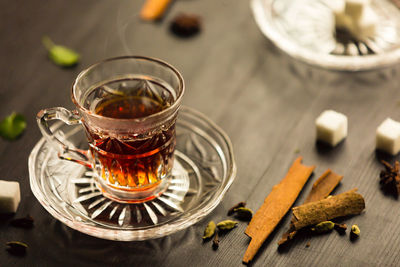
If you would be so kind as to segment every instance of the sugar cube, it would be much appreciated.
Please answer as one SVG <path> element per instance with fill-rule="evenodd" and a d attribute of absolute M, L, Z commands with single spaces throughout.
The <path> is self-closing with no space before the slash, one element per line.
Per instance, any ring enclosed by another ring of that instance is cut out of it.
<path fill-rule="evenodd" d="M 316 120 L 317 139 L 324 142 L 328 143 L 332 146 L 336 146 L 340 142 L 347 136 L 347 117 L 343 114 L 337 112 L 333 110 L 327 110 L 322 112 Z"/>
<path fill-rule="evenodd" d="M 382 150 L 389 153 L 393 155 L 396 155 L 400 150 L 400 123 L 391 119 L 392 118 L 388 118 L 382 122 L 377 129 L 376 134 L 376 149 Z"/>
<path fill-rule="evenodd" d="M 354 23 L 354 27 L 352 30 L 353 34 L 358 37 L 361 38 L 373 37 L 375 34 L 376 25 L 378 24 L 378 18 L 375 12 L 370 7 L 366 7 L 363 13 L 360 18 L 356 19 Z"/>
<path fill-rule="evenodd" d="M 19 183 L 14 181 L 8 181 L 0 180 L 0 213 L 15 213 L 18 207 L 20 200 L 20 190 Z"/>
<path fill-rule="evenodd" d="M 369 1 L 367 0 L 346 0 L 344 9 L 344 13 L 354 19 L 359 19 L 362 15 L 364 11 L 364 8 L 368 6 L 369 5 Z"/>

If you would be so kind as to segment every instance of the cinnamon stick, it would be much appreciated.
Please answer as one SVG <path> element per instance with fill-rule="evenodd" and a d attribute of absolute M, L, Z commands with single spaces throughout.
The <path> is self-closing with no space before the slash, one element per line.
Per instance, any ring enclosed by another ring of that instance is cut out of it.
<path fill-rule="evenodd" d="M 315 166 L 306 166 L 301 164 L 302 157 L 298 157 L 294 162 L 286 175 L 279 184 L 275 185 L 269 195 L 265 199 L 263 204 L 252 218 L 245 232 L 248 236 L 252 238 L 243 258 L 243 263 L 249 263 L 253 258 L 263 243 L 274 229 L 293 204 L 305 184 L 315 168 Z"/>
<path fill-rule="evenodd" d="M 161 18 L 168 6 L 171 1 L 172 0 L 146 0 L 146 1 L 141 10 L 141 11 L 140 15 L 143 20 L 150 20 L 148 21 L 155 20 Z"/>
<path fill-rule="evenodd" d="M 356 215 L 361 213 L 365 208 L 365 203 L 364 199 L 361 194 L 356 193 L 357 188 L 349 191 L 329 198 L 295 207 L 292 209 L 293 217 L 293 225 L 295 230 L 298 230 L 304 227 L 314 225 L 323 221 L 327 221 L 335 218 L 350 215 Z"/>
<path fill-rule="evenodd" d="M 328 168 L 316 181 L 313 185 L 311 191 L 308 196 L 304 202 L 304 204 L 316 201 L 323 199 L 329 195 L 339 183 L 342 180 L 343 176 L 335 173 Z M 294 238 L 297 232 L 294 228 L 293 223 L 291 222 L 289 230 L 283 234 L 281 239 L 278 243 L 279 247 L 280 246 L 286 243 Z"/>

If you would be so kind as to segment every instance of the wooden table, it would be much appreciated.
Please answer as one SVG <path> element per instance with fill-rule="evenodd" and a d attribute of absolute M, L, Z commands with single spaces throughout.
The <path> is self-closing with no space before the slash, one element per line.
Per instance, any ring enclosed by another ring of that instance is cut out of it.
<path fill-rule="evenodd" d="M 300 237 L 286 252 L 278 252 L 276 243 L 287 228 L 290 218 L 286 216 L 262 247 L 254 262 L 254 266 L 400 266 L 400 202 L 392 197 L 383 194 L 379 187 L 378 178 L 381 167 L 374 150 L 376 128 L 387 117 L 400 120 L 398 67 L 360 73 L 343 73 L 317 69 L 291 59 L 268 42 L 256 26 L 247 1 L 209 0 L 176 1 L 160 23 L 144 23 L 137 17 L 143 1 L 100 1 L 96 0 L 76 1 L 20 1 L 1 0 L 0 5 L 0 74 L 0 117 L 4 117 L 14 111 L 22 113 L 27 119 L 28 126 L 23 136 L 15 142 L 0 140 L 0 179 L 20 181 L 22 199 L 15 218 L 31 214 L 35 220 L 35 227 L 30 230 L 9 227 L 9 217 L 0 221 L 0 261 L 2 266 L 112 266 L 241 266 L 241 260 L 250 238 L 244 234 L 245 222 L 221 239 L 219 251 L 212 251 L 210 243 L 202 244 L 201 235 L 209 220 L 219 221 L 226 218 L 226 211 L 239 201 L 246 201 L 249 207 L 256 210 L 275 184 L 279 182 L 295 158 L 301 154 L 306 165 L 316 164 L 313 181 L 328 167 L 345 176 L 335 194 L 357 187 L 366 200 L 366 213 L 346 220 L 347 225 L 357 223 L 361 229 L 361 236 L 357 242 L 350 242 L 348 236 L 341 236 L 336 233 L 314 237 Z M 223 128 L 230 137 L 234 147 L 238 171 L 235 181 L 219 206 L 202 221 L 187 229 L 167 237 L 143 242 L 114 242 L 91 237 L 69 228 L 55 219 L 41 206 L 30 190 L 27 160 L 31 150 L 41 137 L 35 119 L 36 112 L 43 108 L 55 106 L 73 107 L 69 95 L 69 88 L 77 74 L 84 68 L 102 59 L 127 54 L 143 55 L 160 58 L 174 65 L 182 72 L 187 86 L 184 104 L 202 112 Z M 333 149 L 324 149 L 316 145 L 314 120 L 325 109 L 333 109 L 348 115 L 349 133 L 345 142 Z M 81 53 L 82 59 L 79 65 L 71 69 L 61 69 L 50 62 L 41 43 L 42 35 L 48 35 L 56 42 L 73 48 Z M 203 19 L 203 32 L 194 38 L 182 39 L 173 36 L 168 30 L 171 19 L 180 12 L 189 12 L 201 15 Z M 11 240 L 25 241 L 29 246 L 28 253 L 20 258 L 6 253 L 4 243 Z M 302 203 L 311 187 L 309 182 L 295 204 Z"/>

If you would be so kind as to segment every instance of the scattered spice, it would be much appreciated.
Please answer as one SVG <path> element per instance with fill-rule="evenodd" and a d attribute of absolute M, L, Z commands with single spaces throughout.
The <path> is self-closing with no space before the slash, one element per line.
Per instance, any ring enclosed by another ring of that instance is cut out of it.
<path fill-rule="evenodd" d="M 346 230 L 347 230 L 347 224 L 343 223 L 344 224 L 335 223 L 334 229 L 338 231 L 339 234 L 345 234 Z"/>
<path fill-rule="evenodd" d="M 146 0 L 141 10 L 140 15 L 143 20 L 151 21 L 156 20 L 161 18 L 166 10 L 171 1 L 172 0 Z"/>
<path fill-rule="evenodd" d="M 246 202 L 240 202 L 238 203 L 231 208 L 229 209 L 227 214 L 228 216 L 232 215 L 235 211 L 235 209 L 237 209 L 241 207 L 245 207 L 246 206 Z"/>
<path fill-rule="evenodd" d="M 0 123 L 0 136 L 8 140 L 14 140 L 22 134 L 26 127 L 26 123 L 25 119 L 22 115 L 15 112 L 13 112 L 13 113 L 3 119 Z"/>
<path fill-rule="evenodd" d="M 236 209 L 235 208 L 236 217 L 241 220 L 245 221 L 249 221 L 251 220 L 253 215 L 253 211 L 251 209 L 244 207 L 240 207 Z"/>
<path fill-rule="evenodd" d="M 19 218 L 13 219 L 10 223 L 12 226 L 22 228 L 32 228 L 34 225 L 34 219 L 29 215 L 27 215 L 27 216 L 23 218 Z"/>
<path fill-rule="evenodd" d="M 364 199 L 360 194 L 356 193 L 357 188 L 349 191 L 332 197 L 328 199 L 324 199 L 319 201 L 313 202 L 299 206 L 292 209 L 293 217 L 293 225 L 295 230 L 298 230 L 302 228 L 320 223 L 320 222 L 330 220 L 339 217 L 350 215 L 356 215 L 361 213 L 365 208 L 365 203 Z"/>
<path fill-rule="evenodd" d="M 295 149 L 294 153 L 296 154 L 300 153 L 300 149 Z"/>
<path fill-rule="evenodd" d="M 80 56 L 78 53 L 71 49 L 64 46 L 54 44 L 54 43 L 49 37 L 45 36 L 42 38 L 42 42 L 45 47 L 48 51 L 48 55 L 51 60 L 57 65 L 64 67 L 71 67 L 75 65 L 79 62 Z"/>
<path fill-rule="evenodd" d="M 25 254 L 28 247 L 28 245 L 22 242 L 16 241 L 10 241 L 12 242 L 7 242 L 6 244 L 8 247 L 6 249 L 8 252 L 14 255 L 21 256 Z"/>
<path fill-rule="evenodd" d="M 314 183 L 312 187 L 311 191 L 305 201 L 304 204 L 323 199 L 326 197 L 329 198 L 329 194 L 334 190 L 343 178 L 343 176 L 337 174 L 329 169 L 327 169 Z M 279 246 L 283 245 L 294 238 L 297 232 L 294 228 L 291 221 L 291 225 L 288 231 L 284 233 L 281 239 L 278 243 Z"/>
<path fill-rule="evenodd" d="M 312 231 L 316 233 L 324 233 L 332 231 L 335 225 L 332 221 L 325 221 L 321 222 L 312 227 L 311 230 Z"/>
<path fill-rule="evenodd" d="M 300 192 L 315 168 L 315 166 L 306 166 L 301 164 L 302 157 L 298 157 L 294 162 L 286 175 L 279 184 L 275 185 L 270 193 L 265 199 L 263 204 L 253 217 L 248 226 L 245 232 L 248 236 L 252 238 L 243 258 L 243 263 L 249 263 L 253 258 L 263 243 L 267 238 L 294 203 Z"/>
<path fill-rule="evenodd" d="M 213 241 L 212 247 L 215 251 L 216 250 L 219 248 L 219 236 L 217 231 L 214 236 Z"/>
<path fill-rule="evenodd" d="M 306 244 L 306 248 L 310 247 L 310 242 L 307 242 Z"/>
<path fill-rule="evenodd" d="M 227 220 L 226 220 L 219 222 L 217 225 L 218 229 L 221 230 L 227 231 L 232 229 L 235 228 L 238 223 L 237 221 Z"/>
<path fill-rule="evenodd" d="M 210 221 L 207 225 L 204 231 L 203 237 L 201 238 L 205 239 L 203 240 L 211 238 L 215 233 L 216 231 L 216 225 L 214 221 Z"/>
<path fill-rule="evenodd" d="M 394 193 L 397 198 L 400 194 L 400 165 L 399 161 L 395 161 L 395 162 L 394 166 L 383 160 L 380 162 L 384 165 L 385 169 L 380 172 L 380 182 L 381 186 L 385 189 L 391 189 Z"/>
<path fill-rule="evenodd" d="M 354 226 L 353 224 L 351 228 L 350 239 L 352 239 L 353 240 L 359 237 L 360 235 L 360 230 L 358 226 L 359 225 L 354 224 Z"/>
<path fill-rule="evenodd" d="M 181 13 L 176 16 L 172 21 L 170 27 L 171 32 L 180 37 L 184 37 L 184 38 L 193 36 L 200 32 L 201 28 L 201 20 L 199 16 L 191 14 L 185 14 Z"/>

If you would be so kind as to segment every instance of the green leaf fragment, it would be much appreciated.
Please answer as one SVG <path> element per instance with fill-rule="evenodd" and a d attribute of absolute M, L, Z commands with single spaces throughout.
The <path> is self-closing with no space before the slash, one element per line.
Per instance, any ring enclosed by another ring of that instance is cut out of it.
<path fill-rule="evenodd" d="M 214 221 L 210 221 L 206 227 L 206 229 L 205 230 L 202 238 L 204 239 L 208 239 L 212 237 L 215 233 L 216 229 L 216 225 Z"/>
<path fill-rule="evenodd" d="M 15 112 L 12 113 L 12 114 L 3 119 L 0 123 L 0 136 L 1 136 L 6 139 L 10 140 L 14 140 L 24 131 L 26 127 L 26 123 L 25 119 L 22 115 Z"/>
<path fill-rule="evenodd" d="M 235 228 L 238 223 L 237 221 L 227 220 L 223 221 L 222 221 L 217 224 L 217 227 L 221 230 L 230 230 L 234 228 Z"/>
<path fill-rule="evenodd" d="M 67 47 L 59 45 L 54 44 L 49 37 L 45 36 L 42 41 L 44 45 L 48 51 L 48 55 L 51 60 L 56 64 L 60 66 L 67 67 L 69 67 L 75 65 L 79 62 L 80 56 L 78 53 L 71 49 Z"/>

